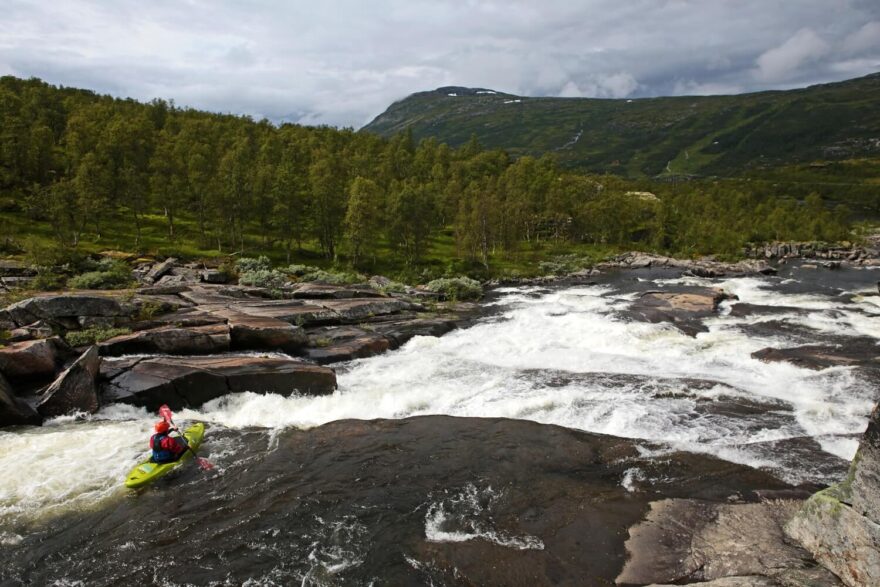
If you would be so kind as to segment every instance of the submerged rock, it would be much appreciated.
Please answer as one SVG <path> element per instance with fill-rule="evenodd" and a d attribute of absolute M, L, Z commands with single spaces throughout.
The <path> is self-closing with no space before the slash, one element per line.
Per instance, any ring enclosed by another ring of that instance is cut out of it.
<path fill-rule="evenodd" d="M 100 369 L 101 360 L 96 346 L 92 346 L 85 352 L 48 387 L 42 395 L 37 409 L 41 416 L 48 418 L 60 416 L 77 412 L 94 413 L 99 409 L 98 390 L 98 377 Z"/>
<path fill-rule="evenodd" d="M 765 362 L 788 362 L 801 367 L 818 370 L 836 366 L 853 366 L 880 367 L 880 352 L 874 339 L 865 337 L 848 340 L 846 346 L 826 345 L 808 345 L 786 348 L 765 348 L 755 352 L 750 356 Z"/>

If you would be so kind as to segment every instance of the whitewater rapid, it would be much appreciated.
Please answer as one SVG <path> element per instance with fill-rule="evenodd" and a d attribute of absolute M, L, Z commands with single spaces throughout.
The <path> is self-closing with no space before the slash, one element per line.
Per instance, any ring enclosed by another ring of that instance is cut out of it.
<path fill-rule="evenodd" d="M 522 419 L 646 441 L 645 452 L 685 450 L 712 454 L 730 461 L 769 469 L 789 481 L 833 482 L 812 459 L 822 452 L 833 461 L 852 458 L 877 392 L 856 367 L 837 367 L 816 371 L 784 363 L 763 363 L 750 355 L 761 348 L 793 346 L 822 338 L 880 337 L 880 309 L 876 297 L 851 295 L 869 291 L 864 282 L 846 291 L 802 292 L 782 278 L 749 278 L 710 281 L 696 278 L 613 281 L 587 286 L 548 288 L 526 287 L 497 290 L 488 315 L 471 327 L 439 337 L 417 337 L 395 352 L 338 366 L 339 391 L 322 397 L 233 394 L 175 415 L 179 421 L 201 420 L 230 429 L 265 428 L 265 450 L 272 450 L 273 435 L 286 427 L 310 428 L 339 419 L 399 418 L 431 414 Z M 19 521 L 58 510 L 92 507 L 109 496 L 124 496 L 120 483 L 126 471 L 143 458 L 154 416 L 141 409 L 116 405 L 84 419 L 62 418 L 38 429 L 0 433 L 0 521 Z M 779 313 L 737 317 L 730 314 L 731 302 L 724 302 L 718 315 L 705 321 L 708 331 L 690 337 L 670 324 L 634 322 L 620 315 L 642 291 L 682 285 L 719 286 L 745 303 L 779 307 Z M 212 443 L 210 431 L 206 447 L 220 471 L 237 457 L 234 439 Z M 772 321 L 792 328 L 748 329 Z M 14 533 L 0 533 L 0 543 L 17 540 Z"/>

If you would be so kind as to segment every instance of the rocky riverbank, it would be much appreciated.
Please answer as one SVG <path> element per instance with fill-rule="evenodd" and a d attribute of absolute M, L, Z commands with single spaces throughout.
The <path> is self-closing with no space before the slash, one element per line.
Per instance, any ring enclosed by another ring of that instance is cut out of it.
<path fill-rule="evenodd" d="M 0 311 L 0 329 L 8 332 L 7 345 L 0 347 L 0 425 L 35 424 L 42 418 L 81 412 L 92 413 L 107 403 L 126 403 L 154 410 L 163 403 L 178 407 L 195 407 L 230 392 L 326 394 L 336 389 L 335 374 L 327 364 L 372 356 L 400 346 L 414 336 L 439 336 L 465 323 L 477 307 L 471 304 L 442 302 L 427 292 L 390 295 L 370 284 L 339 286 L 315 283 L 291 284 L 277 300 L 278 294 L 266 288 L 208 283 L 212 276 L 177 272 L 174 263 L 162 262 L 143 273 L 144 288 L 119 291 L 81 291 L 41 294 L 12 304 Z M 71 346 L 89 332 L 99 336 L 117 333 L 90 346 Z"/>

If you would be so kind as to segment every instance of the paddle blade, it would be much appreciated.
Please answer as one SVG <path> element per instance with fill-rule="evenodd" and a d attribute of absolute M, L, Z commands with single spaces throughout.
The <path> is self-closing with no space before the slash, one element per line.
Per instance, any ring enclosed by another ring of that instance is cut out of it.
<path fill-rule="evenodd" d="M 166 421 L 170 422 L 173 417 L 172 413 L 170 409 L 167 405 L 161 405 L 158 411 L 159 415 Z"/>
<path fill-rule="evenodd" d="M 201 457 L 197 457 L 197 461 L 201 469 L 206 470 L 210 470 L 214 468 L 214 465 L 211 463 L 206 459 Z"/>

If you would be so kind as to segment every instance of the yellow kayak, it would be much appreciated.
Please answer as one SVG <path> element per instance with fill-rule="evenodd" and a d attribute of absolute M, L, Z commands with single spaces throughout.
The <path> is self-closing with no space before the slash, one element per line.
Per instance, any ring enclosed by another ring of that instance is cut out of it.
<path fill-rule="evenodd" d="M 148 460 L 141 463 L 131 470 L 127 476 L 125 482 L 125 486 L 129 488 L 136 488 L 141 487 L 165 475 L 183 463 L 191 459 L 194 454 L 188 450 L 177 461 L 159 464 Z M 202 423 L 195 423 L 184 431 L 184 436 L 190 447 L 194 450 L 198 449 L 204 436 L 206 426 Z"/>

